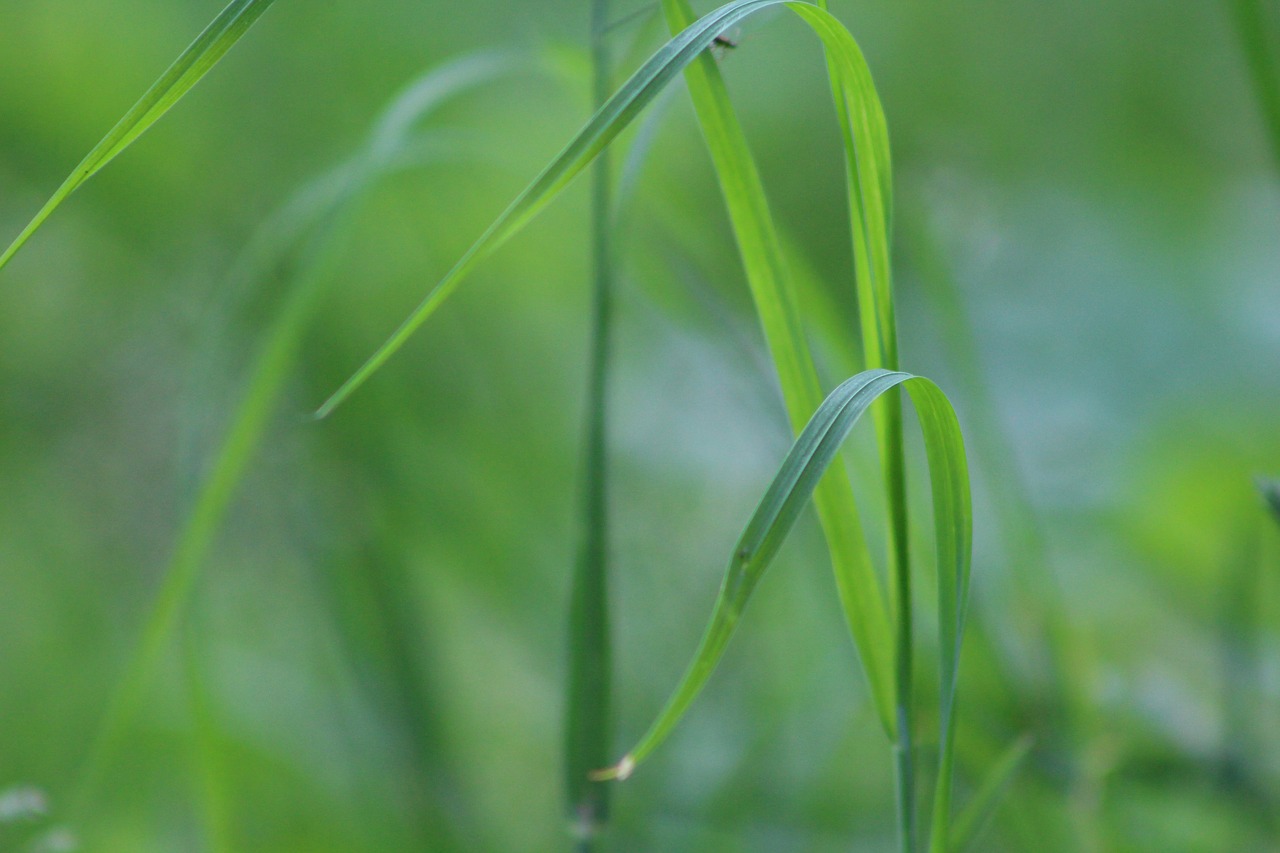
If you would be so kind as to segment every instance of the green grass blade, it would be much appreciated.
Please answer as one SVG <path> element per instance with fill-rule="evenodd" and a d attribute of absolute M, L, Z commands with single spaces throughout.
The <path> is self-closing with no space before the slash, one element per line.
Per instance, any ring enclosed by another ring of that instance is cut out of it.
<path fill-rule="evenodd" d="M 265 224 L 237 265 L 232 278 L 242 290 L 260 282 L 280 267 L 289 291 L 254 362 L 243 395 L 185 521 L 141 635 L 97 729 L 77 784 L 76 803 L 83 803 L 102 781 L 103 774 L 165 650 L 169 648 L 218 530 L 245 473 L 266 432 L 280 392 L 291 370 L 305 326 L 341 244 L 340 238 L 360 196 L 390 172 L 418 163 L 432 132 L 414 133 L 414 127 L 443 101 L 517 67 L 499 56 L 482 55 L 459 60 L 425 75 L 396 98 L 375 127 L 367 145 L 354 158 L 304 187 Z"/>
<path fill-rule="evenodd" d="M 1002 802 L 1003 796 L 1020 771 L 1034 744 L 1034 738 L 1025 734 L 1008 747 L 997 760 L 988 773 L 987 778 L 966 807 L 958 813 L 951 829 L 949 850 L 959 853 L 972 849 Z"/>
<path fill-rule="evenodd" d="M 98 144 L 86 156 L 0 257 L 1 270 L 62 203 L 77 189 L 145 132 L 203 78 L 276 0 L 233 0 L 191 44 Z"/>
<path fill-rule="evenodd" d="M 847 195 L 865 368 L 899 369 L 895 308 L 890 266 L 890 224 L 892 200 L 892 171 L 887 125 L 868 67 L 856 43 L 826 11 L 826 0 L 818 0 L 824 15 L 813 15 L 812 26 L 828 29 L 826 59 L 843 143 L 848 187 Z M 895 389 L 873 411 L 879 445 L 888 514 L 888 574 L 894 620 L 894 691 L 899 830 L 902 850 L 915 850 L 915 776 L 913 677 L 914 663 L 912 581 L 902 404 Z"/>
<path fill-rule="evenodd" d="M 909 390 L 921 424 L 929 465 L 934 511 L 940 607 L 943 613 L 941 642 L 945 659 L 956 660 L 962 627 L 961 606 L 966 596 L 972 541 L 972 517 L 964 446 L 957 419 L 945 395 L 928 379 L 898 372 L 871 369 L 845 382 L 826 398 L 794 444 L 735 547 L 709 623 L 691 663 L 671 698 L 641 740 L 617 765 L 594 775 L 600 779 L 624 779 L 665 740 L 707 681 L 719 661 L 754 590 L 832 462 L 853 426 L 879 396 L 900 385 Z M 947 688 L 954 685 L 954 670 L 943 674 L 943 732 L 949 732 L 953 704 L 947 700 Z"/>
<path fill-rule="evenodd" d="M 927 216 L 913 215 L 902 218 L 905 249 L 925 295 L 934 302 L 940 320 L 937 324 L 950 366 L 960 382 L 969 413 L 974 455 L 995 484 L 987 491 L 1008 560 L 1019 565 L 1011 574 L 1021 594 L 1014 604 L 1025 614 L 1022 624 L 1038 628 L 1037 642 L 1043 644 L 1044 675 L 1050 692 L 1044 705 L 1050 721 L 1036 734 L 1043 748 L 1055 752 L 1068 767 L 1067 776 L 1075 786 L 1083 777 L 1072 743 L 1084 743 L 1092 736 L 1094 710 L 1083 686 L 1090 681 L 1088 656 L 1062 606 L 1064 598 L 1042 522 L 1038 515 L 1026 479 L 1010 449 L 1014 441 L 1002 420 L 998 403 L 984 368 L 970 310 L 936 228 Z"/>
<path fill-rule="evenodd" d="M 579 552 L 573 575 L 569 617 L 569 670 L 566 704 L 564 771 L 569 816 L 580 851 L 590 851 L 608 819 L 610 788 L 589 778 L 589 772 L 607 762 L 612 738 L 612 673 L 608 571 L 608 401 L 614 293 L 613 184 L 609 153 L 606 149 L 592 166 L 591 232 L 592 236 L 593 300 L 587 391 Z M 608 22 L 608 0 L 593 0 L 591 21 L 594 101 L 598 107 L 607 100 L 611 89 L 612 58 L 603 34 Z"/>
<path fill-rule="evenodd" d="M 792 428 L 798 433 L 822 399 L 821 385 L 807 344 L 783 246 L 774 225 L 763 183 L 740 123 L 736 117 L 719 67 L 712 55 L 704 54 L 686 70 L 686 81 L 718 177 L 755 305 L 775 365 Z M 879 580 L 874 572 L 853 496 L 842 462 L 837 461 L 816 495 L 815 505 L 828 545 L 843 610 L 863 663 L 882 724 L 891 735 L 896 731 L 892 687 L 893 657 L 892 638 Z M 842 54 L 848 47 L 834 43 L 844 28 L 826 12 L 805 4 L 791 4 L 791 8 L 812 25 L 834 54 Z M 687 27 L 694 17 L 687 0 L 663 0 L 663 8 L 671 28 Z"/>
<path fill-rule="evenodd" d="M 507 241 L 553 201 L 568 184 L 581 173 L 680 72 L 714 41 L 715 37 L 758 10 L 794 0 L 737 0 L 711 13 L 662 47 L 602 106 L 554 160 L 517 197 L 446 274 L 408 317 L 356 372 L 315 412 L 318 419 L 327 416 L 387 361 L 455 290 L 472 268 Z"/>

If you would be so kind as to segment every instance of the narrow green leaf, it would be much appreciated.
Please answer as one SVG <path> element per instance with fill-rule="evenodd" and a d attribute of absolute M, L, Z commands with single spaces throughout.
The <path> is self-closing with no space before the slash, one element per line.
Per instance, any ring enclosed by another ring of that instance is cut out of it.
<path fill-rule="evenodd" d="M 966 807 L 958 813 L 951 829 L 949 850 L 961 853 L 972 848 L 1002 802 L 1004 793 L 1020 771 L 1034 744 L 1034 738 L 1029 735 L 1023 735 L 1005 750 L 990 769 L 985 780 Z"/>
<path fill-rule="evenodd" d="M 664 741 L 708 680 L 719 661 L 754 590 L 857 421 L 878 397 L 901 384 L 911 395 L 923 433 L 931 479 L 940 607 L 949 617 L 943 620 L 944 635 L 940 639 L 946 658 L 955 659 L 962 627 L 958 606 L 966 597 L 972 541 L 972 514 L 963 440 L 955 414 L 945 395 L 930 380 L 902 372 L 871 370 L 847 380 L 827 397 L 797 439 L 737 543 L 702 641 L 677 689 L 648 731 L 618 764 L 593 775 L 599 779 L 624 779 Z M 944 732 L 951 718 L 951 702 L 944 701 Z"/>
<path fill-rule="evenodd" d="M 686 70 L 686 80 L 718 178 L 756 308 L 775 367 L 792 427 L 798 433 L 823 396 L 805 335 L 785 253 L 774 223 L 760 174 L 714 57 L 705 53 Z M 814 504 L 827 541 L 843 611 L 861 657 L 882 724 L 891 737 L 898 727 L 893 712 L 893 643 L 879 580 L 874 571 L 843 462 L 836 461 L 827 479 L 820 486 Z M 790 6 L 822 36 L 832 55 L 845 56 L 853 41 L 841 24 L 823 10 L 804 4 Z M 694 13 L 686 0 L 663 0 L 663 8 L 671 29 L 690 26 Z M 875 107 L 859 106 L 859 110 L 878 111 L 878 99 Z"/>
<path fill-rule="evenodd" d="M 456 288 L 477 263 L 496 250 L 543 210 L 611 143 L 672 79 L 714 41 L 716 36 L 758 10 L 796 0 L 738 0 L 716 10 L 662 47 L 602 106 L 554 160 L 516 198 L 426 296 L 422 302 L 358 370 L 315 412 L 318 419 L 327 416 L 389 359 Z"/>
<path fill-rule="evenodd" d="M 203 78 L 276 0 L 233 0 L 177 59 L 99 143 L 86 156 L 0 257 L 1 270 L 62 203 L 78 188 L 143 134 Z"/>

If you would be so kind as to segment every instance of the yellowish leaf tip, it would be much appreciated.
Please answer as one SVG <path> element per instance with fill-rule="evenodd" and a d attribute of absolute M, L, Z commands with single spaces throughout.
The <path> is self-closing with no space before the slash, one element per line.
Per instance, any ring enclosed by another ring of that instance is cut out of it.
<path fill-rule="evenodd" d="M 630 777 L 634 771 L 636 763 L 632 755 L 627 755 L 614 766 L 600 770 L 593 771 L 588 774 L 588 778 L 592 781 L 600 782 L 605 781 L 624 781 Z"/>

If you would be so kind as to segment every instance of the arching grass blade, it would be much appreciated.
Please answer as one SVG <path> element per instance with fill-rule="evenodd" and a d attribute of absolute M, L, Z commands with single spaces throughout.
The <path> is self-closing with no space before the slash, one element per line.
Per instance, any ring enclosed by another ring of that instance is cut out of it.
<path fill-rule="evenodd" d="M 967 466 L 960 427 L 946 396 L 930 380 L 900 372 L 871 370 L 846 381 L 828 396 L 795 442 L 736 545 L 704 636 L 681 682 L 646 734 L 618 764 L 594 775 L 600 779 L 624 779 L 665 740 L 701 690 L 723 654 L 751 595 L 854 425 L 877 398 L 896 386 L 904 386 L 912 397 L 922 429 L 929 466 L 934 513 L 934 532 L 937 554 L 942 712 L 940 740 L 943 771 L 950 770 L 955 680 L 972 545 L 972 517 Z M 940 796 L 949 798 L 949 790 L 940 786 Z"/>
<path fill-rule="evenodd" d="M 685 78 L 720 185 L 754 302 L 776 370 L 792 429 L 798 433 L 822 400 L 822 391 L 801 320 L 798 300 L 759 171 L 732 105 L 717 61 L 705 53 L 687 68 Z M 814 504 L 827 542 L 843 611 L 860 655 L 883 727 L 892 735 L 896 728 L 892 687 L 893 657 L 892 636 L 879 580 L 874 571 L 842 460 L 835 460 L 829 477 L 819 485 Z M 662 0 L 669 27 L 688 27 L 694 16 L 687 0 Z M 810 10 L 818 15 L 811 23 L 824 38 L 836 41 L 843 27 L 825 28 L 830 15 L 804 3 L 791 6 L 803 18 Z M 831 50 L 836 54 L 847 48 L 833 43 Z"/>
<path fill-rule="evenodd" d="M 1 270 L 62 203 L 77 189 L 143 134 L 202 79 L 276 0 L 233 0 L 178 58 L 98 144 L 86 156 L 0 257 Z"/>

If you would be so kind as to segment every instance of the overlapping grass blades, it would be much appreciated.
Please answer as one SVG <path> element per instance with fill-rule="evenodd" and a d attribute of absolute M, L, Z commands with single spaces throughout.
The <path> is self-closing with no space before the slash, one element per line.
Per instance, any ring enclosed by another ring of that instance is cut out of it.
<path fill-rule="evenodd" d="M 706 53 L 686 69 L 686 80 L 722 191 L 756 309 L 776 369 L 792 429 L 798 433 L 822 400 L 822 389 L 806 340 L 797 298 L 790 281 L 786 255 L 773 220 L 760 175 L 741 126 L 737 120 L 717 63 Z M 882 724 L 892 738 L 899 732 L 894 708 L 892 636 L 879 581 L 873 567 L 843 463 L 837 459 L 815 497 L 815 506 L 827 541 L 841 603 L 863 663 Z M 879 102 L 873 89 L 856 91 L 871 80 L 850 66 L 864 65 L 856 45 L 842 25 L 823 10 L 803 3 L 790 6 L 813 26 L 833 55 L 832 67 L 835 88 L 855 101 L 857 115 L 879 115 Z M 686 0 L 663 0 L 663 6 L 670 28 L 690 27 L 694 16 Z M 888 170 L 887 144 L 873 148 L 876 163 L 867 165 L 869 175 L 881 165 Z"/>
<path fill-rule="evenodd" d="M 897 365 L 896 336 L 888 262 L 888 230 L 891 202 L 888 138 L 883 114 L 864 60 L 850 33 L 824 8 L 795 0 L 736 0 L 694 22 L 687 3 L 663 0 L 669 24 L 686 27 L 644 64 L 477 240 L 373 355 L 316 411 L 319 418 L 329 414 L 379 369 L 454 290 L 475 266 L 530 221 L 603 151 L 674 76 L 685 70 L 726 199 L 755 300 L 780 377 L 790 418 L 798 430 L 817 404 L 822 392 L 805 342 L 796 299 L 789 289 L 784 255 L 773 227 L 760 179 L 714 63 L 706 50 L 721 34 L 755 12 L 774 6 L 787 6 L 805 20 L 823 41 L 846 146 L 859 300 L 863 307 L 864 351 L 870 367 Z M 900 403 L 892 399 L 878 419 L 891 525 L 890 572 L 895 595 L 896 631 L 892 630 L 850 489 L 838 466 L 819 487 L 816 503 L 832 555 L 842 604 L 868 674 L 876 706 L 887 732 L 897 740 L 903 847 L 914 848 L 914 761 L 910 744 L 912 628 Z M 940 772 L 934 802 L 934 847 L 942 850 L 947 845 L 952 757 L 951 732 L 959 632 L 958 618 L 940 626 L 945 652 L 941 661 L 943 728 L 940 738 Z M 962 597 L 951 602 L 957 616 Z"/>
<path fill-rule="evenodd" d="M 954 685 L 954 663 L 958 656 L 970 565 L 972 519 L 968 475 L 963 439 L 953 408 L 939 388 L 929 380 L 903 372 L 868 370 L 844 382 L 826 398 L 795 442 L 735 546 L 710 622 L 693 660 L 665 708 L 639 742 L 615 767 L 597 774 L 597 778 L 626 778 L 667 736 L 704 685 L 725 650 L 740 617 L 755 588 L 861 415 L 882 395 L 901 384 L 909 391 L 921 423 L 931 479 L 937 556 L 941 667 L 943 687 L 942 738 L 949 741 L 953 717 L 948 687 Z"/>
<path fill-rule="evenodd" d="M 276 0 L 233 0 L 191 44 L 98 144 L 83 159 L 0 257 L 1 270 L 62 203 L 77 189 L 143 134 L 203 78 Z"/>
<path fill-rule="evenodd" d="M 388 174 L 414 166 L 465 155 L 434 129 L 420 130 L 417 125 L 448 99 L 520 67 L 510 56 L 478 54 L 448 63 L 421 76 L 398 95 L 375 124 L 363 148 L 349 160 L 302 188 L 255 236 L 232 276 L 232 286 L 244 290 L 278 272 L 288 290 L 250 371 L 243 395 L 198 489 L 192 509 L 184 523 L 140 639 L 113 694 L 81 772 L 76 799 L 81 800 L 99 784 L 108 761 L 163 653 L 170 645 L 213 542 L 238 487 L 267 430 L 281 390 L 293 364 L 306 323 L 341 244 L 340 237 L 361 196 Z"/>

